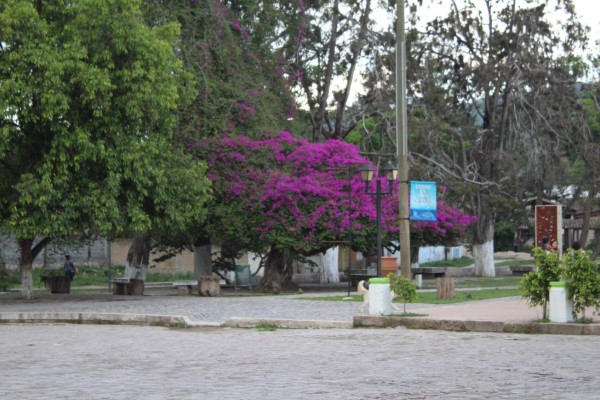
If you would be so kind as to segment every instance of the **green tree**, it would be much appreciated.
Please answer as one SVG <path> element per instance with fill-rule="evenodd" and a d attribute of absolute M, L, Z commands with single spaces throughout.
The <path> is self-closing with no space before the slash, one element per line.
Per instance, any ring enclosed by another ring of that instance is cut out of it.
<path fill-rule="evenodd" d="M 591 251 L 576 250 L 570 249 L 564 256 L 563 260 L 564 268 L 563 278 L 567 283 L 567 289 L 569 296 L 573 301 L 573 314 L 575 318 L 580 312 L 585 319 L 585 309 L 588 307 L 600 307 L 600 274 L 598 271 L 598 266 L 590 257 Z"/>
<path fill-rule="evenodd" d="M 560 154 L 563 136 L 573 131 L 569 117 L 573 111 L 577 70 L 569 68 L 568 57 L 585 46 L 585 30 L 574 17 L 574 7 L 570 0 L 561 0 L 551 4 L 544 1 L 486 0 L 478 2 L 468 0 L 463 2 L 450 1 L 447 16 L 435 18 L 412 45 L 412 60 L 418 60 L 411 85 L 415 94 L 413 107 L 417 108 L 424 122 L 419 126 L 420 152 L 412 152 L 416 159 L 423 160 L 437 179 L 459 194 L 470 212 L 477 216 L 477 223 L 473 225 L 473 252 L 475 260 L 475 271 L 478 276 L 494 276 L 493 249 L 494 225 L 499 215 L 515 208 L 506 198 L 522 200 L 525 196 L 521 184 L 525 176 L 533 176 L 532 183 L 556 178 L 549 172 L 544 176 L 545 166 L 552 165 L 559 169 L 556 154 Z M 550 14 L 559 19 L 555 22 L 549 19 Z"/>
<path fill-rule="evenodd" d="M 556 281 L 560 281 L 562 271 L 557 254 L 548 253 L 540 248 L 536 248 L 532 251 L 535 258 L 536 271 L 527 273 L 519 283 L 519 287 L 522 292 L 522 296 L 527 299 L 528 303 L 532 306 L 536 306 L 541 305 L 543 310 L 543 319 L 547 318 L 547 308 L 549 301 L 550 282 Z"/>
<path fill-rule="evenodd" d="M 192 220 L 202 219 L 208 188 L 204 166 L 171 145 L 172 131 L 176 123 L 176 109 L 185 96 L 185 75 L 173 49 L 179 30 L 177 24 L 168 24 L 151 29 L 144 25 L 137 0 L 8 0 L 0 3 L 0 219 L 1 232 L 15 235 L 19 245 L 22 288 L 25 297 L 32 298 L 32 261 L 52 238 L 78 236 L 93 233 L 143 232 L 179 228 Z"/>
<path fill-rule="evenodd" d="M 406 304 L 411 303 L 418 299 L 417 287 L 416 283 L 412 281 L 408 278 L 394 273 L 390 273 L 387 277 L 390 283 L 390 289 L 396 297 L 398 297 L 402 300 L 403 304 L 403 313 L 406 314 Z"/>

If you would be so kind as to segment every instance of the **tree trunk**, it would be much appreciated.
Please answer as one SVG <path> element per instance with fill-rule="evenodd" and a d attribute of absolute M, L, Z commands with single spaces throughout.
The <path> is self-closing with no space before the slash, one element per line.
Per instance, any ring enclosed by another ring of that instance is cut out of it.
<path fill-rule="evenodd" d="M 420 247 L 418 246 L 411 246 L 410 251 L 411 255 L 410 256 L 411 264 L 411 268 L 418 268 L 419 266 L 419 251 Z"/>
<path fill-rule="evenodd" d="M 596 196 L 597 191 L 595 186 L 592 186 L 589 191 L 588 196 L 585 201 L 584 204 L 582 220 L 582 225 L 581 234 L 579 239 L 582 248 L 585 248 L 587 243 L 589 234 L 592 204 Z"/>
<path fill-rule="evenodd" d="M 212 276 L 212 260 L 211 243 L 210 238 L 200 238 L 195 242 L 193 246 L 194 254 L 194 274 L 196 278 L 203 276 Z"/>
<path fill-rule="evenodd" d="M 480 215 L 476 225 L 477 230 L 474 239 L 473 247 L 474 267 L 475 276 L 480 277 L 495 277 L 494 252 L 493 240 L 494 234 L 494 218 L 492 214 L 487 215 L 481 214 Z"/>
<path fill-rule="evenodd" d="M 437 296 L 438 299 L 450 299 L 455 297 L 455 290 L 453 278 L 449 277 L 445 277 L 441 278 L 436 278 L 436 282 Z"/>
<path fill-rule="evenodd" d="M 475 276 L 480 277 L 495 277 L 495 270 L 493 250 L 493 239 L 481 244 L 473 244 L 473 254 L 475 266 Z"/>
<path fill-rule="evenodd" d="M 135 279 L 140 279 L 144 281 L 146 277 L 148 268 L 151 246 L 151 239 L 150 235 L 143 233 L 136 234 L 132 243 L 128 251 L 127 260 L 128 265 L 133 268 L 140 268 L 140 274 L 133 277 Z"/>
<path fill-rule="evenodd" d="M 257 287 L 256 290 L 261 291 L 278 293 L 282 290 L 297 290 L 298 286 L 291 281 L 291 279 L 293 272 L 293 264 L 292 266 L 293 257 L 289 251 L 282 251 L 271 249 L 266 258 L 264 275 Z"/>
<path fill-rule="evenodd" d="M 328 249 L 325 253 L 320 255 L 322 268 L 320 270 L 320 283 L 340 283 L 338 264 L 339 247 L 337 247 Z"/>
<path fill-rule="evenodd" d="M 33 255 L 32 251 L 33 239 L 24 239 L 21 238 L 17 239 L 20 255 L 19 265 L 21 273 L 21 291 L 24 298 L 29 300 L 33 298 L 33 280 L 32 269 Z"/>

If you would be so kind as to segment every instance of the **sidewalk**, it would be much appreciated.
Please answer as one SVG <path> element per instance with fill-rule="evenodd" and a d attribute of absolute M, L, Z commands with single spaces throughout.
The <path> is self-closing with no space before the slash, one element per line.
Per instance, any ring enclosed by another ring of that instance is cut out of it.
<path fill-rule="evenodd" d="M 439 329 L 457 331 L 511 332 L 600 335 L 600 318 L 596 315 L 592 324 L 580 324 L 538 323 L 542 316 L 541 308 L 530 308 L 522 298 L 508 298 L 461 303 L 449 305 L 407 304 L 408 313 L 424 314 L 418 317 L 386 316 L 367 316 L 368 308 L 357 302 L 327 301 L 312 301 L 309 297 L 341 295 L 345 296 L 347 292 L 319 292 L 273 296 L 261 295 L 248 295 L 213 297 L 158 295 L 130 296 L 117 296 L 110 294 L 39 294 L 31 301 L 22 300 L 17 293 L 0 293 L 0 322 L 43 322 L 153 325 L 164 326 L 215 327 L 252 327 L 266 323 L 283 328 L 341 328 L 364 327 L 404 327 L 418 329 Z"/>

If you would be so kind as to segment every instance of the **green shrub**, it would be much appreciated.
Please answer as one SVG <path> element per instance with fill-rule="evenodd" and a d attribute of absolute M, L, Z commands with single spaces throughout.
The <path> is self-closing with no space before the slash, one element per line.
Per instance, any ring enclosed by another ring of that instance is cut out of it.
<path fill-rule="evenodd" d="M 515 227 L 512 223 L 505 221 L 500 221 L 495 224 L 494 235 L 494 251 L 508 251 L 513 250 L 514 241 L 515 233 Z"/>
<path fill-rule="evenodd" d="M 13 287 L 19 285 L 20 281 L 19 271 L 13 271 L 6 269 L 4 264 L 0 264 L 0 291 L 5 291 Z"/>
<path fill-rule="evenodd" d="M 519 288 L 522 292 L 522 296 L 526 299 L 531 306 L 536 306 L 541 305 L 543 310 L 543 318 L 547 318 L 547 308 L 549 300 L 549 292 L 550 282 L 559 281 L 562 275 L 562 271 L 557 254 L 548 253 L 540 248 L 534 248 L 533 253 L 536 270 L 526 274 L 519 283 Z"/>
<path fill-rule="evenodd" d="M 404 308 L 403 311 L 406 315 L 406 302 L 411 303 L 418 298 L 417 289 L 416 283 L 405 277 L 394 273 L 391 273 L 387 275 L 390 283 L 390 290 L 394 292 L 395 295 L 403 301 Z"/>
<path fill-rule="evenodd" d="M 590 259 L 591 251 L 574 250 L 570 249 L 563 257 L 564 271 L 564 278 L 567 283 L 567 290 L 573 302 L 573 316 L 577 321 L 579 313 L 582 313 L 582 319 L 585 319 L 585 307 L 600 307 L 600 275 L 597 264 Z"/>

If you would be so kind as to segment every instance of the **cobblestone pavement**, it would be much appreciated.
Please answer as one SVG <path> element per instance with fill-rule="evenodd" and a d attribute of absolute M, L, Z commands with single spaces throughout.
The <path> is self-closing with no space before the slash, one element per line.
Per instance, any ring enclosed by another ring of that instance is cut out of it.
<path fill-rule="evenodd" d="M 289 319 L 300 320 L 323 320 L 351 322 L 353 317 L 360 311 L 362 303 L 357 302 L 323 301 L 304 301 L 298 298 L 314 295 L 318 296 L 343 295 L 345 293 L 317 293 L 315 294 L 271 296 L 235 296 L 219 297 L 181 296 L 129 296 L 97 295 L 38 295 L 36 299 L 28 301 L 15 297 L 0 299 L 0 311 L 23 312 L 78 312 L 175 315 L 187 316 L 193 321 L 224 322 L 233 317 Z M 414 304 L 410 307 L 421 307 L 428 306 Z"/>
<path fill-rule="evenodd" d="M 129 326 L 38 324 L 7 324 L 0 327 L 0 398 L 13 399 L 285 399 L 600 399 L 599 360 L 600 336 L 519 335 L 390 329 L 279 330 L 271 332 L 237 329 L 174 329 Z"/>

